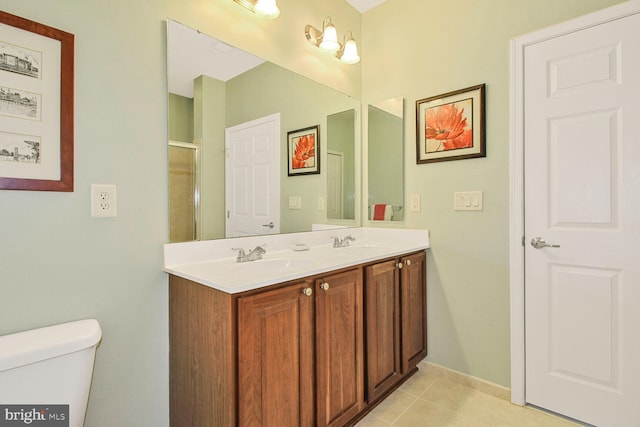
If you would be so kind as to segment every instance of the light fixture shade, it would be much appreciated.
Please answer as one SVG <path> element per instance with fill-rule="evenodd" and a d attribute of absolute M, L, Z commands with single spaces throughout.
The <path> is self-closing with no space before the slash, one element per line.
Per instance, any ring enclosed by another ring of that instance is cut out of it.
<path fill-rule="evenodd" d="M 280 13 L 280 11 L 276 3 L 276 0 L 257 0 L 257 1 L 254 7 L 256 14 L 261 17 L 265 19 L 274 19 L 278 17 Z"/>
<path fill-rule="evenodd" d="M 360 60 L 357 49 L 357 45 L 354 39 L 349 39 L 345 44 L 343 53 L 340 59 L 343 63 L 350 64 L 357 64 Z"/>
<path fill-rule="evenodd" d="M 322 41 L 319 46 L 320 48 L 329 52 L 335 52 L 340 49 L 340 45 L 337 39 L 337 32 L 335 27 L 330 21 L 324 28 L 322 39 Z"/>

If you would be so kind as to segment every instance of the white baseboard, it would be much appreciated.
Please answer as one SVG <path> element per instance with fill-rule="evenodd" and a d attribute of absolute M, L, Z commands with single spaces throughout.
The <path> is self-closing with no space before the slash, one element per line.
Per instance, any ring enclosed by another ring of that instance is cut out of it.
<path fill-rule="evenodd" d="M 418 364 L 420 370 L 429 374 L 443 377 L 450 381 L 469 387 L 490 395 L 507 401 L 511 401 L 511 392 L 509 388 L 466 374 L 426 361 L 423 361 Z"/>

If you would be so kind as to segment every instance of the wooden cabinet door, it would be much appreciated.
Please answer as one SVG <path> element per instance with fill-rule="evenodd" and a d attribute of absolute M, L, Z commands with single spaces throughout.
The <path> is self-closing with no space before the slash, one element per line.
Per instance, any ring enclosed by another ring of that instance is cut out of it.
<path fill-rule="evenodd" d="M 364 406 L 363 318 L 362 269 L 355 269 L 332 275 L 316 281 L 316 293 L 317 395 L 317 410 L 318 426 L 340 426 L 358 413 Z"/>
<path fill-rule="evenodd" d="M 427 356 L 426 305 L 426 257 L 424 253 L 418 253 L 401 258 L 402 267 L 400 284 L 401 302 L 401 331 L 402 353 L 402 370 L 405 374 Z"/>
<path fill-rule="evenodd" d="M 314 285 L 309 282 L 302 282 L 298 284 L 238 299 L 238 413 L 239 425 L 245 427 L 259 426 L 288 427 L 314 426 L 314 373 L 313 359 L 314 351 L 314 299 L 312 294 L 308 295 L 303 292 L 305 288 L 310 288 Z"/>
<path fill-rule="evenodd" d="M 367 398 L 370 403 L 398 382 L 401 376 L 400 331 L 400 305 L 398 260 L 392 260 L 365 267 L 365 328 L 367 352 Z"/>

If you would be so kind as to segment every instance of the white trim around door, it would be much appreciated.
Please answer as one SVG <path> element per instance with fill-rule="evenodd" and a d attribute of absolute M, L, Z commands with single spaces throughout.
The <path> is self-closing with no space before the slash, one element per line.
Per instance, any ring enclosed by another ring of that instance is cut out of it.
<path fill-rule="evenodd" d="M 511 402 L 521 405 L 526 404 L 525 387 L 525 331 L 524 246 L 524 88 L 524 54 L 526 47 L 547 40 L 628 16 L 640 12 L 640 1 L 629 1 L 612 7 L 599 11 L 538 31 L 515 38 L 511 41 L 510 84 L 510 302 L 511 312 L 510 316 L 511 334 Z"/>

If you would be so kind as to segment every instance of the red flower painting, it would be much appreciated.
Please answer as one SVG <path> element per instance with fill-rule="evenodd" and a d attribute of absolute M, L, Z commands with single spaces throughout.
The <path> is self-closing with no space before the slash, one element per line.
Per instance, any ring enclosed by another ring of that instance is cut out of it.
<path fill-rule="evenodd" d="M 308 134 L 300 137 L 295 144 L 295 149 L 292 158 L 292 168 L 295 169 L 310 167 L 314 167 L 315 143 L 314 134 Z"/>
<path fill-rule="evenodd" d="M 463 100 L 463 101 L 442 105 L 437 107 L 429 108 L 425 111 L 425 135 L 427 152 L 431 152 L 452 150 L 473 147 L 473 131 L 468 122 L 468 118 L 465 112 L 465 107 L 469 112 L 471 109 L 471 100 Z"/>

